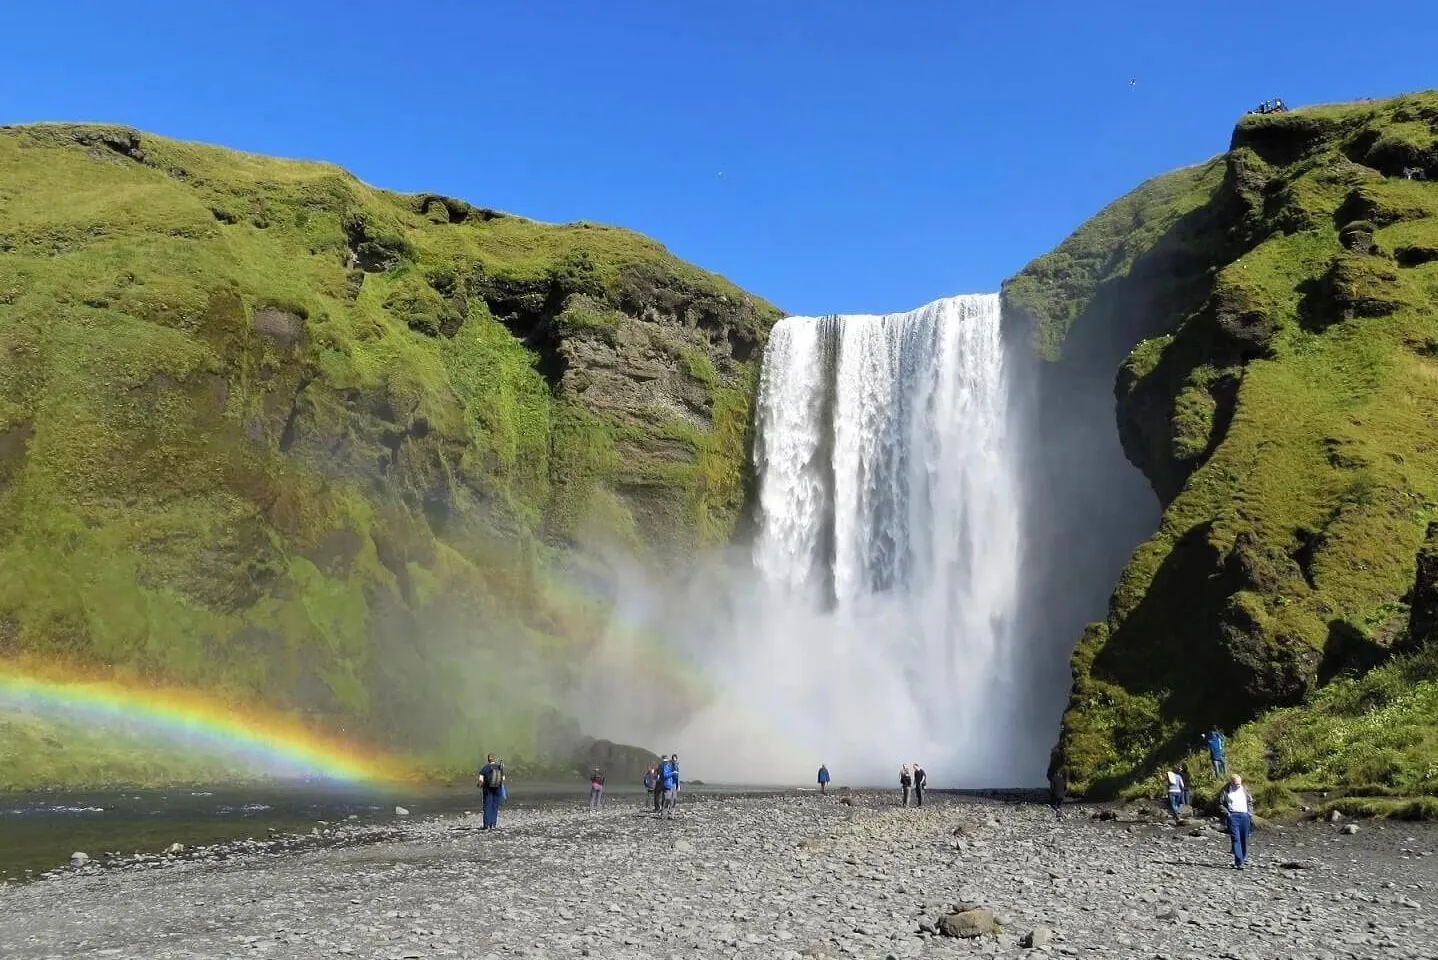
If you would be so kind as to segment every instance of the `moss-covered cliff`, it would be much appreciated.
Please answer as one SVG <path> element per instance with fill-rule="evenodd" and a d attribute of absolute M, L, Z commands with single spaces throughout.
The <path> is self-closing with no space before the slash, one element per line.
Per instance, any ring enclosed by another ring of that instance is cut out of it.
<path fill-rule="evenodd" d="M 438 195 L 400 195 L 372 188 L 333 166 L 259 157 L 107 127 L 46 125 L 0 128 L 0 656 L 24 654 L 111 666 L 120 673 L 213 687 L 287 707 L 395 746 L 469 761 L 484 743 L 536 757 L 574 730 L 553 713 L 589 639 L 590 603 L 555 579 L 587 543 L 615 542 L 656 563 L 731 536 L 746 497 L 749 412 L 759 353 L 776 310 L 634 233 L 588 224 L 547 226 Z"/>
<path fill-rule="evenodd" d="M 1432 637 L 1433 546 L 1438 515 L 1438 93 L 1243 118 L 1224 156 L 1153 180 L 1111 206 L 1005 285 L 1006 305 L 1041 354 L 1058 368 L 1101 365 L 1116 381 L 1118 427 L 1126 455 L 1146 474 L 1164 509 L 1159 529 L 1131 558 L 1112 597 L 1107 620 L 1090 625 L 1073 656 L 1074 685 L 1056 757 L 1093 796 L 1144 788 L 1158 766 L 1194 752 L 1201 731 L 1214 724 L 1235 732 L 1230 762 L 1266 790 L 1264 800 L 1289 804 L 1296 789 L 1413 797 L 1438 796 L 1438 657 Z"/>

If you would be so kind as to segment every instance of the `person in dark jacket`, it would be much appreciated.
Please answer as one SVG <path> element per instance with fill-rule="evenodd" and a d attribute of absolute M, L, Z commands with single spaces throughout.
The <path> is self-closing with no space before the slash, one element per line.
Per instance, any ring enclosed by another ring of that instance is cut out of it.
<path fill-rule="evenodd" d="M 1249 839 L 1251 834 L 1254 799 L 1239 774 L 1233 774 L 1220 799 L 1220 805 L 1227 815 L 1234 859 L 1233 868 L 1241 870 L 1245 869 L 1249 848 Z"/>
<path fill-rule="evenodd" d="M 919 763 L 915 762 L 913 766 L 914 792 L 917 806 L 922 808 L 924 793 L 927 782 L 927 776 L 926 772 Z"/>
<path fill-rule="evenodd" d="M 899 778 L 902 794 L 902 803 L 904 807 L 908 807 L 913 781 L 913 777 L 910 767 L 906 764 L 901 767 Z"/>
<path fill-rule="evenodd" d="M 830 780 L 830 775 L 826 765 L 821 764 L 818 773 L 818 783 L 821 794 L 826 792 L 827 785 Z"/>
<path fill-rule="evenodd" d="M 1056 768 L 1049 781 L 1050 804 L 1054 811 L 1057 819 L 1062 819 L 1062 807 L 1066 799 L 1067 783 L 1067 774 L 1063 768 Z"/>
<path fill-rule="evenodd" d="M 479 781 L 477 785 L 481 788 L 483 799 L 483 811 L 482 830 L 496 830 L 501 797 L 504 787 L 504 774 L 503 765 L 497 759 L 496 755 L 492 753 L 487 755 L 487 761 L 479 772 Z"/>
<path fill-rule="evenodd" d="M 663 757 L 659 757 L 654 769 L 654 783 L 652 788 L 653 796 L 653 810 L 656 814 L 661 813 L 663 793 L 662 768 L 665 761 Z"/>

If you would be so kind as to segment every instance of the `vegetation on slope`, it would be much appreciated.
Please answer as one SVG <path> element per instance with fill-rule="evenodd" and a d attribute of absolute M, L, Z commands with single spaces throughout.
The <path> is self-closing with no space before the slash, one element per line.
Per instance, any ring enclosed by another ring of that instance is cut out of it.
<path fill-rule="evenodd" d="M 1428 94 L 1244 118 L 1225 157 L 1157 179 L 1111 207 L 1007 285 L 1008 306 L 1028 321 L 1036 348 L 1061 364 L 1099 355 L 1116 336 L 1130 350 L 1116 381 L 1120 434 L 1128 457 L 1146 473 L 1165 508 L 1160 528 L 1135 554 L 1115 589 L 1106 621 L 1090 625 L 1073 656 L 1074 686 L 1056 758 L 1092 796 L 1144 788 L 1158 764 L 1185 756 L 1210 724 L 1236 731 L 1233 752 L 1239 768 L 1276 800 L 1291 802 L 1295 791 L 1438 796 L 1438 681 L 1428 625 L 1413 600 L 1432 586 L 1418 559 L 1438 510 L 1438 207 L 1438 94 Z M 1410 168 L 1426 168 L 1432 181 L 1404 177 Z"/>
<path fill-rule="evenodd" d="M 569 588 L 578 547 L 616 542 L 658 563 L 730 536 L 745 498 L 750 400 L 759 350 L 777 311 L 632 232 L 586 224 L 547 226 L 432 194 L 399 195 L 368 187 L 336 167 L 248 155 L 106 127 L 47 125 L 0 130 L 0 653 L 34 654 L 251 695 L 395 746 L 469 762 L 486 745 L 537 757 L 575 739 L 573 725 L 555 713 L 586 647 L 595 602 Z"/>

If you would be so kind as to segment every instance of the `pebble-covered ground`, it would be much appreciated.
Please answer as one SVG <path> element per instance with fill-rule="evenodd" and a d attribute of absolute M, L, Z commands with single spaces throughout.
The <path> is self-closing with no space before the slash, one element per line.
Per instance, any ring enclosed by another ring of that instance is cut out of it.
<path fill-rule="evenodd" d="M 266 853 L 243 847 L 107 868 L 92 865 L 33 883 L 0 887 L 0 955 L 10 960 L 49 958 L 417 958 L 448 957 L 751 958 L 1032 956 L 1186 958 L 1438 958 L 1438 830 L 1423 825 L 1362 823 L 1354 834 L 1324 822 L 1257 831 L 1249 870 L 1231 870 L 1226 836 L 1196 822 L 1177 827 L 1155 818 L 1102 821 L 1076 807 L 1059 823 L 1046 807 L 931 795 L 924 810 L 900 809 L 889 796 L 853 794 L 851 805 L 810 794 L 688 801 L 670 822 L 640 812 L 636 799 L 622 798 L 600 814 L 549 810 L 507 812 L 497 832 L 481 833 L 474 818 L 414 822 L 380 835 L 338 832 L 334 846 Z M 952 917 L 969 906 L 991 909 L 1001 932 L 983 911 Z"/>

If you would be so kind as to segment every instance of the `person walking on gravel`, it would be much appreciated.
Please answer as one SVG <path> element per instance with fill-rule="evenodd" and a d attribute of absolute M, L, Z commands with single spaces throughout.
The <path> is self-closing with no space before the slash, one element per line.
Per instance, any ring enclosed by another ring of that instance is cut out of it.
<path fill-rule="evenodd" d="M 821 794 L 826 793 L 827 784 L 830 780 L 830 775 L 826 765 L 821 764 L 818 773 L 818 784 Z"/>
<path fill-rule="evenodd" d="M 915 762 L 913 766 L 914 792 L 917 806 L 922 808 L 927 781 L 927 776 L 926 772 L 919 763 Z"/>
<path fill-rule="evenodd" d="M 653 810 L 657 815 L 662 811 L 663 792 L 663 777 L 662 772 L 665 759 L 661 756 L 658 760 L 654 769 L 654 779 L 652 788 L 653 796 Z"/>
<path fill-rule="evenodd" d="M 1233 867 L 1240 870 L 1244 869 L 1249 851 L 1249 840 L 1252 828 L 1252 818 L 1254 802 L 1251 792 L 1244 785 L 1241 775 L 1234 774 L 1223 792 L 1220 803 L 1228 818 L 1234 861 Z"/>
<path fill-rule="evenodd" d="M 601 769 L 595 767 L 591 773 L 590 780 L 589 811 L 598 812 L 602 808 L 605 777 Z"/>
<path fill-rule="evenodd" d="M 1185 787 L 1183 778 L 1176 767 L 1167 770 L 1167 794 L 1169 810 L 1175 822 L 1179 821 L 1181 808 Z"/>
<path fill-rule="evenodd" d="M 1054 811 L 1057 819 L 1062 819 L 1062 807 L 1066 797 L 1067 785 L 1067 779 L 1066 772 L 1061 768 L 1057 768 L 1051 776 L 1049 782 L 1050 805 Z"/>
<path fill-rule="evenodd" d="M 908 807 L 913 780 L 910 766 L 906 764 L 900 767 L 899 782 L 902 792 L 902 803 L 904 807 Z"/>
<path fill-rule="evenodd" d="M 1209 751 L 1212 768 L 1215 779 L 1221 780 L 1226 775 L 1226 766 L 1224 738 L 1215 726 L 1207 735 L 1205 739 Z"/>
<path fill-rule="evenodd" d="M 662 802 L 661 807 L 667 819 L 672 819 L 674 808 L 677 803 L 677 795 L 679 788 L 679 774 L 677 762 L 677 754 L 670 759 L 664 760 L 659 773 L 662 789 Z"/>
<path fill-rule="evenodd" d="M 483 811 L 482 830 L 496 830 L 500 803 L 504 789 L 504 769 L 494 753 L 489 753 L 485 764 L 479 772 L 479 785 L 482 789 L 483 803 Z"/>
<path fill-rule="evenodd" d="M 657 767 L 650 767 L 644 776 L 643 783 L 647 797 L 653 799 L 655 813 L 658 811 L 658 797 L 657 790 L 658 782 Z"/>

